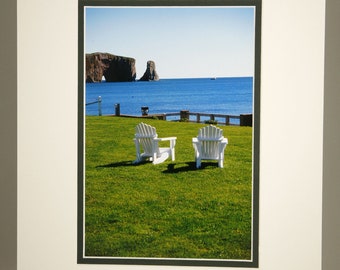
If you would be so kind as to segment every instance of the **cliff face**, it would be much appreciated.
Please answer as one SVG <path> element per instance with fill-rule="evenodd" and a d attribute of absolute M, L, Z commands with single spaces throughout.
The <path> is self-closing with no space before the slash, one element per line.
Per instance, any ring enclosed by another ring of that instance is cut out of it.
<path fill-rule="evenodd" d="M 122 82 L 135 81 L 136 77 L 135 59 L 127 57 L 113 55 L 108 53 L 93 53 L 91 54 L 86 54 L 86 82 L 101 82 L 104 75 L 106 82 Z"/>
<path fill-rule="evenodd" d="M 150 60 L 150 61 L 147 62 L 147 66 L 146 70 L 144 74 L 140 79 L 140 81 L 158 81 L 159 79 L 159 77 L 156 71 L 155 62 Z"/>

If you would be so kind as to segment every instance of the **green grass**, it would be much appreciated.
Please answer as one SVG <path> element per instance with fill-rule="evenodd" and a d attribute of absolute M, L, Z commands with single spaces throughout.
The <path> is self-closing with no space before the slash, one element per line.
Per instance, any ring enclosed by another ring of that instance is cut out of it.
<path fill-rule="evenodd" d="M 154 165 L 149 162 L 133 165 L 135 157 L 134 136 L 134 127 L 142 120 L 133 118 L 109 117 L 87 117 L 86 118 L 85 175 L 85 256 L 192 258 L 251 260 L 251 219 L 252 191 L 252 131 L 251 127 L 221 126 L 229 142 L 225 152 L 224 168 L 218 168 L 215 161 L 203 161 L 201 169 L 195 169 L 194 152 L 191 141 L 197 134 L 199 128 L 206 125 L 202 124 L 175 122 L 147 119 L 142 121 L 156 127 L 159 137 L 177 136 L 176 159 L 173 163 L 170 159 L 159 165 Z"/>

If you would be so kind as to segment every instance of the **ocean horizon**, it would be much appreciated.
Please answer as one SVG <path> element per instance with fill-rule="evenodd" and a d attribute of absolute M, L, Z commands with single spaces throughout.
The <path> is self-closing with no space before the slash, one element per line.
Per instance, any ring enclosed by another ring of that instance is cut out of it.
<path fill-rule="evenodd" d="M 111 115 L 115 114 L 118 103 L 121 114 L 136 116 L 140 116 L 142 107 L 149 107 L 149 114 L 159 114 L 180 112 L 182 110 L 187 110 L 191 112 L 202 113 L 234 115 L 249 114 L 253 113 L 253 77 L 212 77 L 210 78 L 187 78 L 161 79 L 157 81 L 112 82 L 90 83 L 85 83 L 85 105 L 85 114 L 88 115 Z M 101 104 L 100 108 L 95 101 L 101 98 Z"/>

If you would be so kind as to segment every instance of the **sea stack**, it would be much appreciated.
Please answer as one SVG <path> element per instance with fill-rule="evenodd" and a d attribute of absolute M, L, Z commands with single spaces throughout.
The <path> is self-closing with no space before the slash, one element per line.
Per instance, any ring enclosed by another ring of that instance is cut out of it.
<path fill-rule="evenodd" d="M 158 81 L 159 79 L 159 77 L 156 71 L 155 62 L 150 60 L 148 61 L 147 62 L 147 66 L 146 70 L 144 74 L 139 80 L 142 81 Z"/>
<path fill-rule="evenodd" d="M 119 56 L 107 53 L 94 53 L 90 54 L 86 54 L 86 82 L 101 82 L 104 75 L 106 82 L 124 82 L 135 81 L 136 77 L 135 59 L 129 57 Z"/>

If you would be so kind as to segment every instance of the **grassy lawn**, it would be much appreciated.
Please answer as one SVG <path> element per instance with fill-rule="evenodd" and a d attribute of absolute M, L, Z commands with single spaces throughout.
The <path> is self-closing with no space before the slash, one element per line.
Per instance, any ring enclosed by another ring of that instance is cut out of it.
<path fill-rule="evenodd" d="M 155 127 L 159 137 L 177 136 L 176 159 L 173 163 L 170 159 L 158 165 L 147 162 L 136 165 L 131 164 L 135 160 L 134 127 L 142 120 L 133 118 L 87 116 L 86 118 L 85 175 L 85 256 L 92 256 L 185 258 L 226 259 L 251 259 L 251 216 L 252 194 L 252 127 L 221 126 L 229 142 L 225 152 L 224 168 L 217 168 L 217 162 L 203 161 L 201 170 L 195 168 L 194 151 L 191 141 L 197 135 L 198 129 L 205 124 L 175 122 L 147 119 L 142 121 Z"/>

